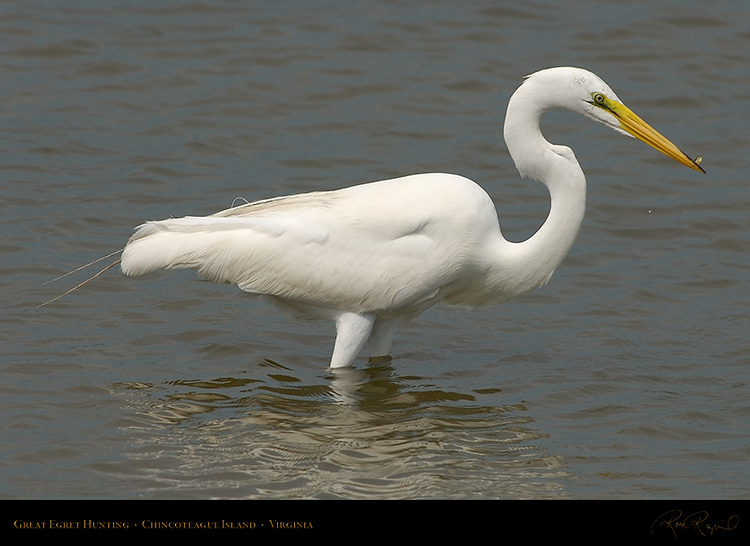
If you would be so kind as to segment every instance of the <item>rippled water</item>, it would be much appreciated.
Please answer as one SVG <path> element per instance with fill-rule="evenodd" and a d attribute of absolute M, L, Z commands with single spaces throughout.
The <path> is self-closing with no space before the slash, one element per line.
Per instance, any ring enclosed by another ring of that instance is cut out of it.
<path fill-rule="evenodd" d="M 748 9 L 742 2 L 575 2 L 561 15 L 558 2 L 532 1 L 507 7 L 495 2 L 124 2 L 4 2 L 0 22 L 0 210 L 1 370 L 0 495 L 5 498 L 88 498 L 369 499 L 744 498 L 750 494 L 750 349 L 748 136 L 744 120 L 750 96 Z M 436 307 L 397 335 L 392 359 L 334 373 L 326 368 L 333 339 L 332 325 L 298 320 L 231 287 L 201 283 L 186 271 L 130 280 L 111 271 L 76 293 L 40 310 L 37 306 L 86 277 L 42 283 L 123 245 L 133 227 L 145 220 L 218 211 L 238 197 L 250 200 L 425 171 L 457 172 L 480 182 L 497 202 L 505 234 L 516 241 L 528 237 L 544 220 L 548 200 L 542 185 L 519 180 L 500 138 L 505 105 L 523 75 L 561 63 L 588 67 L 606 79 L 624 101 L 692 155 L 703 154 L 707 176 L 692 172 L 640 144 L 564 113 L 547 116 L 547 137 L 574 147 L 590 182 L 589 211 L 571 255 L 546 288 L 507 305 L 470 311 Z"/>

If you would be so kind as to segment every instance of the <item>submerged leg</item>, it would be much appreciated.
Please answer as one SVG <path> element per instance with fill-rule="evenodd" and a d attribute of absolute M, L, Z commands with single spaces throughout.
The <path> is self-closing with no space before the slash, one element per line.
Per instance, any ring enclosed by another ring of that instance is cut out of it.
<path fill-rule="evenodd" d="M 336 322 L 337 333 L 330 365 L 331 368 L 337 368 L 349 366 L 360 352 L 370 336 L 375 320 L 375 314 L 366 314 L 362 315 L 354 313 L 343 313 L 337 317 Z"/>

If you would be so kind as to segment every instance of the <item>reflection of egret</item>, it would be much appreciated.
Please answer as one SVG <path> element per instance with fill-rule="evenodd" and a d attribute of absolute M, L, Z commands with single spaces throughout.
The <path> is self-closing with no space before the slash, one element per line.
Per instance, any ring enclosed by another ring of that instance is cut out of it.
<path fill-rule="evenodd" d="M 390 359 L 381 358 L 370 362 L 369 366 L 362 368 L 356 368 L 351 366 L 332 368 L 330 372 L 330 387 L 329 394 L 334 401 L 343 405 L 355 405 L 362 406 L 374 401 L 381 405 L 385 399 L 390 401 L 390 406 L 394 408 L 394 404 L 418 404 L 418 398 L 415 393 L 402 384 L 400 379 L 394 371 Z"/>
<path fill-rule="evenodd" d="M 525 242 L 511 243 L 503 239 L 492 200 L 477 184 L 463 177 L 447 174 L 421 174 L 330 191 L 295 195 L 246 204 L 205 217 L 186 217 L 146 223 L 137 229 L 122 253 L 122 271 L 127 275 L 141 275 L 157 269 L 192 268 L 209 281 L 235 283 L 244 291 L 273 296 L 293 306 L 336 321 L 337 335 L 330 367 L 349 366 L 366 343 L 372 357 L 388 355 L 395 329 L 438 302 L 472 305 L 503 302 L 544 285 L 567 255 L 584 217 L 586 186 L 584 175 L 571 149 L 547 142 L 540 131 L 540 118 L 547 109 L 562 108 L 581 113 L 618 131 L 636 137 L 687 166 L 702 172 L 701 167 L 627 108 L 602 79 L 585 70 L 567 67 L 547 69 L 529 76 L 509 101 L 504 131 L 506 143 L 520 174 L 543 182 L 549 189 L 551 201 L 549 216 L 537 233 Z"/>

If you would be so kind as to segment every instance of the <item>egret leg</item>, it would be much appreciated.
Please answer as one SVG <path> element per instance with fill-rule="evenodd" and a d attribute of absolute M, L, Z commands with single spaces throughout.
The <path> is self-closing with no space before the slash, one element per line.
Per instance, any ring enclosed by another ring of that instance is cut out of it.
<path fill-rule="evenodd" d="M 391 348 L 395 331 L 399 323 L 395 320 L 377 320 L 374 325 L 368 341 L 369 354 L 370 358 L 376 358 L 388 356 Z"/>
<path fill-rule="evenodd" d="M 375 320 L 375 314 L 370 314 L 343 313 L 337 317 L 336 322 L 337 333 L 330 365 L 331 368 L 337 368 L 349 366 L 361 351 L 370 336 Z"/>

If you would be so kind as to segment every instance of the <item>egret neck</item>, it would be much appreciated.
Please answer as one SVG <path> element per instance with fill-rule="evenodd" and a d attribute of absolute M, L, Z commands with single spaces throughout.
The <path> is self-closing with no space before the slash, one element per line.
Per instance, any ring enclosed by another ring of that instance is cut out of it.
<path fill-rule="evenodd" d="M 501 241 L 500 264 L 498 275 L 506 291 L 513 285 L 513 295 L 519 295 L 535 289 L 547 283 L 555 270 L 559 267 L 572 246 L 581 226 L 584 217 L 586 204 L 586 181 L 585 176 L 572 150 L 566 146 L 554 145 L 545 139 L 540 129 L 541 116 L 549 109 L 564 107 L 548 95 L 542 101 L 534 80 L 527 80 L 512 96 L 509 103 L 504 128 L 504 136 L 510 154 L 521 176 L 542 182 L 548 189 L 550 197 L 550 209 L 547 219 L 537 232 L 527 240 L 519 243 Z"/>

